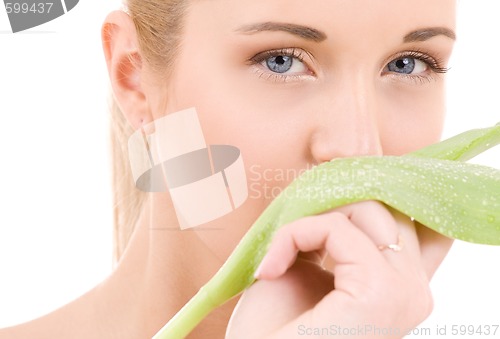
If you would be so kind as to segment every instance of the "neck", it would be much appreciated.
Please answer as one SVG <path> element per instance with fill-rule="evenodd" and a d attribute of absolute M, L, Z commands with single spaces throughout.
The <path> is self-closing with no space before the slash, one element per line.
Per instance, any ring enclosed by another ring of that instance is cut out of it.
<path fill-rule="evenodd" d="M 137 225 L 128 247 L 112 276 L 102 284 L 101 289 L 107 305 L 122 305 L 117 312 L 124 313 L 118 323 L 136 324 L 135 334 L 140 331 L 140 337 L 151 337 L 213 276 L 223 263 L 223 259 L 210 250 L 195 231 L 181 231 L 178 226 L 176 216 L 167 198 L 160 195 L 152 195 Z M 190 338 L 223 338 L 228 320 L 237 300 L 233 300 L 216 310 L 203 321 L 193 332 Z M 213 232 L 224 232 L 215 230 Z"/>

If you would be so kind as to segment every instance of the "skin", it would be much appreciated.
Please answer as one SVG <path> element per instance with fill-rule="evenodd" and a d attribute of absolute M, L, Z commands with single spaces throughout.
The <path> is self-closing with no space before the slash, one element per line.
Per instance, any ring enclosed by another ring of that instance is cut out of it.
<path fill-rule="evenodd" d="M 0 331 L 0 338 L 20 338 L 36 333 L 39 338 L 68 337 L 134 338 L 152 336 L 216 272 L 249 227 L 277 192 L 284 188 L 295 176 L 279 177 L 282 172 L 296 173 L 333 158 L 364 155 L 399 155 L 439 141 L 445 112 L 444 75 L 433 72 L 425 62 L 416 64 L 420 74 L 404 75 L 389 71 L 386 65 L 408 51 L 417 51 L 439 61 L 439 67 L 445 67 L 455 40 L 441 33 L 424 41 L 404 42 L 404 37 L 416 30 L 439 26 L 455 31 L 455 1 L 413 1 L 387 0 L 382 2 L 313 0 L 306 3 L 296 0 L 194 1 L 188 12 L 182 46 L 174 68 L 167 75 L 153 71 L 141 57 L 133 24 L 126 13 L 119 11 L 110 13 L 103 24 L 103 47 L 115 97 L 130 124 L 136 129 L 166 114 L 196 106 L 207 143 L 234 145 L 241 150 L 249 180 L 250 198 L 237 210 L 200 228 L 183 232 L 164 229 L 178 223 L 168 194 L 152 194 L 139 221 L 127 251 L 111 276 L 79 299 L 46 316 L 22 325 Z M 227 338 L 295 338 L 299 325 L 316 326 L 335 324 L 346 327 L 368 324 L 389 328 L 411 328 L 427 317 L 433 307 L 428 283 L 451 245 L 451 240 L 440 236 L 376 202 L 365 202 L 348 206 L 317 216 L 302 219 L 284 227 L 277 235 L 260 271 L 259 280 L 243 295 L 234 313 L 236 299 L 216 310 L 193 332 L 190 338 L 222 338 L 227 330 Z M 248 61 L 263 51 L 292 48 L 305 57 L 302 63 L 297 60 L 286 78 L 266 68 L 266 61 L 251 65 Z M 244 32 L 250 24 L 274 22 L 308 26 L 324 33 L 323 41 L 312 41 L 285 31 Z M 403 251 L 379 250 L 378 245 L 396 243 L 399 233 L 404 241 Z M 130 63 L 129 55 L 140 61 L 137 67 Z"/>

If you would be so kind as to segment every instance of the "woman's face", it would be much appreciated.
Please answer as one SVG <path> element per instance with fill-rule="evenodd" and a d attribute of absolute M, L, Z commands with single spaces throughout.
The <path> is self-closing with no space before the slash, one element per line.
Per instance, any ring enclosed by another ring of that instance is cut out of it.
<path fill-rule="evenodd" d="M 240 214 L 236 220 L 249 226 L 265 205 L 305 168 L 339 157 L 363 155 L 399 155 L 419 148 L 439 140 L 445 110 L 444 75 L 454 42 L 455 18 L 455 0 L 386 0 L 382 1 L 344 0 L 218 0 L 214 1 L 193 1 L 186 18 L 184 37 L 173 75 L 168 80 L 168 86 L 161 88 L 152 86 L 148 89 L 155 117 L 195 106 L 208 144 L 227 144 L 239 147 L 245 164 L 249 188 L 249 199 L 241 209 L 232 214 Z"/>

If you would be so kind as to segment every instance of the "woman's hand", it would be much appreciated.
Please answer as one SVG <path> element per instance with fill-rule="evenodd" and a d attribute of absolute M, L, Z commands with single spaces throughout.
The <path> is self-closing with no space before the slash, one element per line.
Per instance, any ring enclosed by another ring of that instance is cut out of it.
<path fill-rule="evenodd" d="M 432 300 L 429 288 L 429 280 L 448 251 L 452 241 L 424 227 L 415 224 L 407 217 L 395 211 L 390 212 L 381 203 L 371 201 L 345 206 L 329 213 L 301 219 L 283 227 L 278 231 L 257 273 L 259 280 L 242 295 L 229 324 L 226 338 L 303 338 L 310 335 L 316 338 L 401 338 L 431 314 Z M 326 253 L 331 257 L 331 271 L 324 269 L 320 264 Z M 398 244 L 399 237 L 402 241 L 400 252 L 387 248 L 388 244 Z"/>

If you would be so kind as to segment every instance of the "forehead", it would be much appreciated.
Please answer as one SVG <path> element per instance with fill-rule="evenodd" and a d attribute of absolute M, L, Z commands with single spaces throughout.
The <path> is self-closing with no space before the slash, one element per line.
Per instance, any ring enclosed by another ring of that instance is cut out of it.
<path fill-rule="evenodd" d="M 456 0 L 374 0 L 228 0 L 201 0 L 193 3 L 189 12 L 187 26 L 196 26 L 202 31 L 208 29 L 213 32 L 234 32 L 243 25 L 250 25 L 259 22 L 277 21 L 309 26 L 325 32 L 330 39 L 340 40 L 346 36 L 350 39 L 363 38 L 369 36 L 388 37 L 404 34 L 410 31 L 431 26 L 442 26 L 455 30 Z"/>

